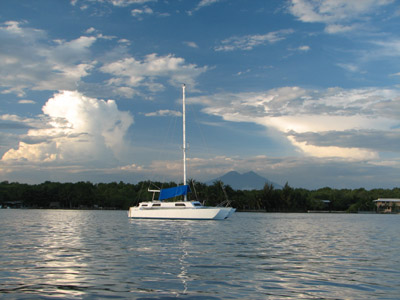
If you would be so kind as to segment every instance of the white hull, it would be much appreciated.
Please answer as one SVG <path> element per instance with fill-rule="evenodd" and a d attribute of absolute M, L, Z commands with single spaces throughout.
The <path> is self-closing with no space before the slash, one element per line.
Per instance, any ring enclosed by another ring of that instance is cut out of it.
<path fill-rule="evenodd" d="M 227 218 L 232 215 L 235 211 L 235 209 L 230 207 L 208 207 L 202 206 L 196 207 L 191 205 L 191 202 L 186 202 L 188 206 L 176 208 L 171 205 L 167 205 L 167 203 L 163 203 L 163 205 L 159 207 L 151 207 L 151 202 L 149 202 L 147 207 L 143 207 L 142 203 L 136 207 L 130 207 L 128 214 L 129 217 L 139 219 L 173 219 L 196 220 L 222 220 Z"/>

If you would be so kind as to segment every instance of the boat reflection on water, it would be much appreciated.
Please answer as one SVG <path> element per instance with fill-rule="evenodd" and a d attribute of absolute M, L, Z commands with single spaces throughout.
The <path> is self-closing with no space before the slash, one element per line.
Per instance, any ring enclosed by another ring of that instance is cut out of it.
<path fill-rule="evenodd" d="M 181 281 L 183 286 L 183 290 L 181 294 L 187 294 L 188 288 L 188 280 L 189 280 L 187 267 L 187 263 L 186 259 L 189 254 L 188 249 L 187 251 L 188 243 L 187 241 L 184 241 L 183 240 L 181 250 L 182 248 L 182 254 L 179 258 L 180 272 L 177 276 Z"/>

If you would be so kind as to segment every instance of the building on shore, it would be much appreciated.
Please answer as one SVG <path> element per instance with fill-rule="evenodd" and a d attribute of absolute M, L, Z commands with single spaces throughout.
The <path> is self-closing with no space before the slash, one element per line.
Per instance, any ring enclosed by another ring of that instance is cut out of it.
<path fill-rule="evenodd" d="M 378 213 L 400 213 L 400 199 L 390 198 L 377 198 L 379 199 L 372 201 L 375 203 L 376 207 Z"/>

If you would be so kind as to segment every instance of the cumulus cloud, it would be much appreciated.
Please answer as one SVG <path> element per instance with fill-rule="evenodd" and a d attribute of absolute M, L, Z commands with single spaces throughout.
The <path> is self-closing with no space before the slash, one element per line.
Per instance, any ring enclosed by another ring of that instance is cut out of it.
<path fill-rule="evenodd" d="M 394 2 L 393 0 L 369 0 L 359 1 L 337 0 L 333 1 L 329 0 L 290 0 L 289 12 L 298 18 L 301 22 L 316 23 L 322 23 L 326 24 L 325 32 L 333 34 L 351 31 L 358 27 L 354 22 L 358 21 L 362 21 L 362 18 L 376 12 L 376 9 Z"/>
<path fill-rule="evenodd" d="M 289 29 L 284 29 L 286 30 L 281 30 L 261 35 L 261 34 L 241 36 L 236 36 L 226 39 L 221 42 L 219 46 L 215 47 L 215 51 L 223 51 L 244 50 L 252 50 L 254 47 L 267 44 L 272 44 L 277 42 L 286 38 L 287 35 L 293 33 L 293 30 Z"/>
<path fill-rule="evenodd" d="M 25 93 L 25 89 L 44 90 L 75 89 L 80 80 L 89 74 L 95 63 L 89 59 L 89 49 L 97 39 L 94 37 L 82 36 L 76 39 L 68 41 L 62 40 L 56 40 L 49 42 L 46 33 L 41 30 L 25 27 L 22 22 L 9 21 L 0 26 L 0 39 L 2 46 L 0 49 L 0 78 L 2 93 L 14 93 L 22 97 Z"/>
<path fill-rule="evenodd" d="M 56 94 L 46 102 L 42 109 L 44 114 L 40 119 L 42 127 L 29 129 L 26 135 L 22 137 L 16 149 L 9 149 L 2 157 L 2 163 L 28 163 L 37 164 L 48 163 L 73 164 L 78 163 L 84 166 L 99 162 L 103 165 L 115 163 L 124 155 L 127 145 L 124 139 L 128 129 L 133 122 L 133 117 L 127 112 L 119 111 L 114 100 L 101 100 L 87 97 L 76 91 L 63 91 Z"/>
<path fill-rule="evenodd" d="M 188 85 L 195 86 L 197 77 L 207 70 L 207 67 L 199 67 L 194 64 L 187 64 L 183 58 L 176 57 L 172 55 L 160 56 L 156 54 L 151 54 L 146 56 L 143 60 L 138 60 L 132 57 L 129 57 L 103 65 L 100 69 L 103 73 L 111 74 L 113 77 L 108 81 L 108 85 L 114 88 L 117 93 L 121 88 L 126 90 L 133 96 L 139 88 L 144 87 L 151 91 L 160 91 L 164 89 L 164 85 L 161 81 L 168 78 L 170 84 L 174 86 L 179 86 L 183 83 L 187 83 Z"/>
<path fill-rule="evenodd" d="M 400 107 L 397 103 L 400 99 L 400 91 L 391 89 L 377 89 L 371 88 L 347 90 L 338 88 L 332 88 L 324 90 L 309 90 L 297 87 L 285 87 L 258 93 L 220 94 L 191 98 L 187 101 L 204 105 L 203 111 L 208 114 L 219 116 L 226 120 L 234 122 L 249 122 L 254 123 L 277 130 L 287 137 L 293 146 L 306 155 L 314 157 L 338 157 L 350 159 L 374 159 L 378 157 L 378 152 L 383 150 L 381 144 L 385 142 L 392 146 L 385 150 L 399 152 L 397 145 L 394 141 L 398 136 L 399 121 L 397 116 L 400 112 Z M 381 139 L 379 143 L 361 143 L 360 139 L 367 139 L 374 132 L 380 132 Z M 346 144 L 343 140 L 346 135 Z M 337 138 L 342 135 L 342 139 Z"/>

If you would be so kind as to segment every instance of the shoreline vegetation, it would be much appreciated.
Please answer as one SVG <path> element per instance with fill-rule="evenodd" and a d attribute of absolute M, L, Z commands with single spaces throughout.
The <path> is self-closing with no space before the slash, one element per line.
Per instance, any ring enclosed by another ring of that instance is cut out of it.
<path fill-rule="evenodd" d="M 206 205 L 215 206 L 229 199 L 231 204 L 237 211 L 256 212 L 346 212 L 350 213 L 363 212 L 372 212 L 376 210 L 373 200 L 380 198 L 400 198 L 400 188 L 367 190 L 363 188 L 355 189 L 335 189 L 326 187 L 315 190 L 310 190 L 290 187 L 288 183 L 281 189 L 276 189 L 270 184 L 266 184 L 262 190 L 235 190 L 219 181 L 215 181 L 211 186 L 192 180 L 190 184 L 191 192 L 189 198 L 199 200 Z M 46 182 L 39 184 L 27 184 L 4 181 L 0 183 L 0 208 L 41 208 L 64 209 L 111 209 L 126 210 L 142 201 L 152 201 L 153 194 L 148 192 L 148 188 L 168 188 L 178 185 L 173 182 L 166 183 L 145 181 L 134 184 L 121 182 L 103 183 L 80 182 L 72 183 Z"/>

